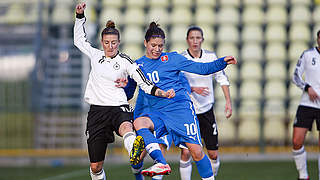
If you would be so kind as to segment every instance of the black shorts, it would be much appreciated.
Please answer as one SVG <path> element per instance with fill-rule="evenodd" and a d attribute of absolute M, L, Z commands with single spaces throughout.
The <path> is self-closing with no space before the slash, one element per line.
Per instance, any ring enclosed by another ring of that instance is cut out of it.
<path fill-rule="evenodd" d="M 209 111 L 206 112 L 201 114 L 197 114 L 197 117 L 199 121 L 200 130 L 201 136 L 204 140 L 206 148 L 209 150 L 218 150 L 218 130 L 216 122 L 215 117 L 213 110 L 213 106 Z"/>
<path fill-rule="evenodd" d="M 297 111 L 295 120 L 293 126 L 296 127 L 308 128 L 310 132 L 312 129 L 312 125 L 315 119 L 317 128 L 318 132 L 320 129 L 320 109 L 299 105 Z"/>
<path fill-rule="evenodd" d="M 126 121 L 133 122 L 133 115 L 132 110 L 129 105 L 115 106 L 103 106 L 91 105 L 88 113 L 87 122 L 86 132 L 85 133 L 87 137 L 88 150 L 90 162 L 98 162 L 104 160 L 107 147 L 108 143 L 113 143 L 115 138 L 114 137 L 114 131 L 119 135 L 118 131 L 121 124 Z"/>

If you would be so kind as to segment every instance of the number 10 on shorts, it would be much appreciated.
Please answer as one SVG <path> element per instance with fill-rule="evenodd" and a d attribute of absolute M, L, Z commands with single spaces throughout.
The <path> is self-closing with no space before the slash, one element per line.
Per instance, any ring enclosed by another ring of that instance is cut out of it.
<path fill-rule="evenodd" d="M 197 133 L 197 127 L 195 123 L 190 123 L 192 124 L 184 124 L 184 126 L 185 126 L 187 131 L 187 135 L 196 135 Z"/>

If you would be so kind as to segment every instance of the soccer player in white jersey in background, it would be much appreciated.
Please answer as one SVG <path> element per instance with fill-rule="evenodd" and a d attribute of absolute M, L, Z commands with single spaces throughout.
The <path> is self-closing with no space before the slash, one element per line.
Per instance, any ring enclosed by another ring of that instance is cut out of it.
<path fill-rule="evenodd" d="M 293 83 L 297 85 L 303 91 L 294 122 L 293 135 L 293 156 L 297 169 L 299 173 L 299 180 L 309 180 L 309 177 L 307 169 L 307 154 L 304 148 L 304 142 L 307 131 L 312 129 L 312 126 L 314 119 L 316 122 L 318 132 L 320 129 L 320 30 L 317 33 L 317 47 L 312 48 L 307 50 L 303 52 L 299 59 L 295 69 L 293 79 Z M 318 158 L 318 167 L 320 167 L 320 155 Z M 320 148 L 320 133 L 319 136 L 319 142 L 318 144 Z M 304 79 L 302 78 L 303 74 L 306 75 Z M 320 180 L 320 173 L 319 178 Z"/>
<path fill-rule="evenodd" d="M 226 103 L 225 108 L 225 113 L 227 118 L 231 117 L 232 113 L 232 107 L 229 90 L 229 83 L 228 78 L 224 71 L 222 70 L 213 74 L 207 75 L 200 75 L 192 73 L 184 72 L 185 76 L 186 76 L 191 87 L 191 92 L 190 96 L 194 106 L 199 122 L 201 136 L 204 140 L 205 144 L 211 163 L 213 170 L 214 175 L 217 175 L 218 169 L 220 165 L 218 154 L 218 130 L 213 110 L 214 99 L 213 76 L 220 85 L 223 91 L 225 98 Z M 185 57 L 190 60 L 198 62 L 209 62 L 213 61 L 218 58 L 215 53 L 207 50 L 202 49 L 201 46 L 204 40 L 203 33 L 202 29 L 197 26 L 191 26 L 188 30 L 186 40 L 188 45 L 188 49 L 181 53 Z M 181 180 L 191 180 L 191 175 L 192 169 L 191 156 L 189 150 L 183 148 L 181 149 L 180 170 Z"/>
<path fill-rule="evenodd" d="M 106 151 L 108 144 L 114 142 L 114 136 L 113 132 L 115 132 L 124 139 L 124 145 L 129 154 L 136 136 L 133 130 L 133 114 L 130 107 L 124 90 L 118 83 L 129 76 L 134 79 L 144 92 L 156 96 L 172 98 L 176 93 L 171 89 L 165 92 L 160 89 L 145 77 L 138 65 L 131 60 L 127 55 L 119 52 L 120 34 L 116 28 L 114 22 L 108 21 L 106 27 L 101 34 L 101 43 L 104 50 L 100 50 L 92 47 L 86 38 L 84 24 L 86 20 L 84 13 L 86 3 L 81 3 L 76 6 L 76 18 L 74 28 L 74 45 L 90 58 L 91 69 L 88 80 L 84 97 L 85 101 L 90 105 L 90 109 L 88 113 L 86 132 L 90 165 L 90 174 L 92 180 L 105 180 L 106 178 L 103 166 Z"/>

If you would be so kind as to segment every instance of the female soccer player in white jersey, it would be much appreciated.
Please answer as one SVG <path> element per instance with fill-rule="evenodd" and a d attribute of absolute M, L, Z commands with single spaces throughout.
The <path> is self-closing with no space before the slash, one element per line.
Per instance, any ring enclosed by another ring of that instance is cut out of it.
<path fill-rule="evenodd" d="M 74 28 L 74 45 L 90 58 L 91 70 L 84 97 L 86 102 L 90 104 L 90 109 L 88 113 L 86 132 L 90 164 L 90 175 L 93 180 L 105 180 L 105 173 L 103 169 L 103 165 L 106 151 L 108 144 L 114 142 L 114 131 L 124 139 L 124 146 L 130 154 L 135 137 L 132 124 L 133 119 L 133 115 L 128 103 L 126 95 L 123 88 L 118 87 L 116 83 L 121 79 L 126 78 L 128 75 L 135 80 L 140 87 L 145 93 L 164 98 L 174 98 L 175 92 L 171 89 L 165 92 L 154 85 L 151 81 L 147 80 L 140 68 L 126 55 L 119 52 L 118 48 L 120 43 L 120 36 L 119 32 L 115 27 L 114 22 L 108 20 L 107 27 L 101 32 L 101 43 L 103 47 L 103 51 L 92 47 L 87 40 L 84 25 L 86 19 L 84 15 L 86 3 L 81 3 L 76 6 L 76 18 Z"/>
<path fill-rule="evenodd" d="M 303 91 L 294 122 L 293 135 L 293 156 L 297 169 L 299 173 L 299 180 L 309 180 L 309 176 L 307 170 L 307 154 L 303 146 L 306 134 L 309 130 L 311 131 L 313 122 L 315 119 L 317 126 L 317 130 L 320 131 L 320 30 L 317 33 L 317 47 L 312 48 L 307 50 L 303 52 L 298 61 L 294 72 L 293 79 L 293 83 L 297 85 Z M 319 173 L 320 171 L 320 155 L 318 161 L 319 169 Z M 304 81 L 302 77 L 304 73 L 305 76 Z M 320 134 L 319 136 L 319 148 L 320 146 Z M 320 178 L 320 173 L 319 174 L 319 180 Z"/>
<path fill-rule="evenodd" d="M 151 22 L 145 36 L 144 44 L 146 48 L 146 55 L 135 61 L 147 75 L 150 80 L 154 82 L 157 86 L 163 89 L 167 89 L 172 86 L 177 94 L 173 99 L 155 98 L 144 93 L 139 93 L 139 96 L 147 96 L 150 113 L 142 113 L 134 122 L 134 126 L 138 135 L 135 142 L 130 159 L 133 164 L 139 163 L 140 153 L 144 147 L 149 154 L 157 163 L 148 169 L 142 170 L 142 174 L 151 176 L 156 175 L 167 174 L 171 172 L 170 166 L 168 165 L 163 156 L 156 138 L 150 130 L 155 129 L 157 125 L 164 125 L 163 132 L 158 132 L 157 136 L 166 133 L 171 135 L 176 146 L 183 145 L 189 148 L 191 155 L 197 166 L 200 176 L 204 179 L 214 179 L 210 161 L 203 151 L 201 144 L 201 138 L 197 118 L 191 101 L 186 89 L 182 85 L 179 76 L 180 72 L 184 71 L 201 74 L 210 74 L 222 70 L 229 64 L 236 64 L 236 59 L 231 56 L 224 57 L 209 63 L 200 63 L 188 60 L 183 56 L 175 52 L 163 53 L 165 39 L 165 35 L 162 29 L 154 22 Z"/>
<path fill-rule="evenodd" d="M 207 75 L 200 75 L 192 73 L 184 72 L 185 76 L 186 76 L 191 87 L 191 92 L 190 96 L 194 106 L 197 117 L 199 121 L 201 136 L 204 140 L 207 151 L 213 168 L 213 172 L 216 177 L 220 163 L 218 156 L 218 128 L 216 123 L 215 116 L 213 111 L 214 97 L 213 76 L 220 85 L 224 94 L 226 102 L 225 109 L 226 116 L 227 118 L 231 117 L 232 113 L 232 108 L 230 95 L 229 90 L 229 83 L 228 78 L 224 71 L 222 70 L 213 74 Z M 202 43 L 204 40 L 203 36 L 203 32 L 201 28 L 197 26 L 191 26 L 187 31 L 186 41 L 188 45 L 188 49 L 181 53 L 184 56 L 188 59 L 197 62 L 211 62 L 218 58 L 215 53 L 201 48 Z M 191 178 L 192 166 L 190 153 L 188 149 L 183 148 L 181 149 L 180 172 L 181 180 L 190 180 Z"/>

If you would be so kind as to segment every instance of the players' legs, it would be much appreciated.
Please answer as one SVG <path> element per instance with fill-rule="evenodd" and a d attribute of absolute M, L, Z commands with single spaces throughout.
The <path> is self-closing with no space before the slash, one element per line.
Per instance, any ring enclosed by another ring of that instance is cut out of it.
<path fill-rule="evenodd" d="M 214 175 L 216 176 L 218 172 L 220 165 L 220 160 L 218 154 L 218 150 L 207 150 L 213 170 Z"/>
<path fill-rule="evenodd" d="M 118 131 L 120 136 L 123 137 L 123 141 L 125 149 L 126 149 L 129 155 L 131 151 L 133 146 L 134 141 L 136 137 L 136 135 L 134 131 L 133 130 L 133 126 L 131 122 L 127 121 L 124 121 L 120 126 Z"/>
<path fill-rule="evenodd" d="M 105 173 L 102 167 L 103 167 L 103 165 L 104 161 L 100 161 L 98 162 L 90 163 L 90 175 L 92 180 L 105 180 L 106 178 Z"/>
<path fill-rule="evenodd" d="M 159 144 L 163 155 L 165 155 L 165 152 L 167 148 L 167 145 L 165 144 L 159 143 L 161 144 Z M 162 180 L 163 179 L 163 175 L 156 175 L 152 177 L 152 180 Z"/>
<path fill-rule="evenodd" d="M 188 149 L 184 148 L 181 148 L 181 154 L 179 166 L 181 180 L 191 180 L 192 168 L 192 164 L 191 159 L 192 161 L 191 155 Z"/>
<path fill-rule="evenodd" d="M 137 138 L 140 136 L 142 138 L 144 142 L 144 146 L 150 157 L 158 163 L 162 163 L 162 164 L 166 165 L 167 163 L 162 154 L 160 147 L 156 138 L 153 134 L 152 132 L 154 129 L 154 124 L 149 117 L 140 117 L 136 119 L 135 118 L 134 124 L 135 130 L 136 128 Z M 136 154 L 134 154 L 132 159 L 138 158 L 136 157 L 141 155 L 140 154 L 140 153 Z"/>
<path fill-rule="evenodd" d="M 218 170 L 220 166 L 220 161 L 218 155 L 218 127 L 216 122 L 214 112 L 212 107 L 210 110 L 206 112 L 201 114 L 197 114 L 198 120 L 199 120 L 199 124 L 201 135 L 204 141 L 213 170 L 214 175 L 216 176 L 218 172 Z"/>
<path fill-rule="evenodd" d="M 199 173 L 203 180 L 204 179 L 214 179 L 214 176 L 212 170 L 211 164 L 209 159 L 207 156 L 203 151 L 202 146 L 198 144 L 186 143 L 185 143 L 189 150 L 193 159 L 194 160 L 197 167 Z"/>
<path fill-rule="evenodd" d="M 105 180 L 106 178 L 105 173 L 103 167 L 104 160 L 105 154 L 107 147 L 107 143 L 103 140 L 94 140 L 91 138 L 90 137 L 87 141 L 88 145 L 88 149 L 90 162 L 90 175 L 92 180 Z"/>
<path fill-rule="evenodd" d="M 295 160 L 296 167 L 299 173 L 299 178 L 302 179 L 306 179 L 308 178 L 307 165 L 307 154 L 305 150 L 303 145 L 304 143 L 305 136 L 308 130 L 307 128 L 295 127 L 294 126 L 293 133 L 293 140 L 292 138 L 293 146 L 293 151 L 292 149 L 293 154 L 294 162 Z"/>

